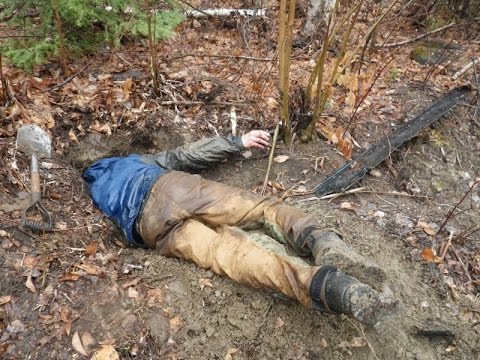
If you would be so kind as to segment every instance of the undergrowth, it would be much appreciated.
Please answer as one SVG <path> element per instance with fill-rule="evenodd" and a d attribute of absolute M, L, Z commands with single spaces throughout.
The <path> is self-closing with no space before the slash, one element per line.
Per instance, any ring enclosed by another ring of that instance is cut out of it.
<path fill-rule="evenodd" d="M 184 19 L 181 10 L 172 0 L 158 1 L 112 0 L 108 2 L 101 0 L 28 0 L 4 0 L 0 12 L 0 21 L 6 23 L 10 31 L 10 38 L 0 45 L 0 50 L 14 65 L 29 70 L 35 65 L 43 64 L 58 56 L 60 60 L 108 46 L 113 47 L 118 46 L 122 40 L 148 36 L 148 17 L 155 15 L 155 41 L 172 35 L 172 29 Z"/>

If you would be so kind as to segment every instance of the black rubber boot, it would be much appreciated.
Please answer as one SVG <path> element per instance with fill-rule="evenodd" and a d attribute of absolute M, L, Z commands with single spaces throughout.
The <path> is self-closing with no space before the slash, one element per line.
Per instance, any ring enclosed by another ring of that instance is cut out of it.
<path fill-rule="evenodd" d="M 318 270 L 312 279 L 309 290 L 313 301 L 313 308 L 318 311 L 349 315 L 366 324 L 373 325 L 387 316 L 393 314 L 399 302 L 378 292 L 369 286 L 360 282 L 356 279 L 343 273 L 339 270 L 332 266 L 324 266 Z"/>
<path fill-rule="evenodd" d="M 363 282 L 377 289 L 381 289 L 382 285 L 386 279 L 386 275 L 383 269 L 376 264 L 354 251 L 333 231 L 314 230 L 308 237 L 306 245 L 311 249 L 316 265 L 321 266 L 334 266 L 340 269 L 346 273 L 353 276 Z"/>

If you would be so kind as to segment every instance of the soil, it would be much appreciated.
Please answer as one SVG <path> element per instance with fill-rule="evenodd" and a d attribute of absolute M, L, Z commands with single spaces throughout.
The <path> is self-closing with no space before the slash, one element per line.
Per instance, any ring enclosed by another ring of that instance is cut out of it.
<path fill-rule="evenodd" d="M 237 284 L 228 279 L 180 260 L 161 257 L 153 251 L 121 247 L 117 232 L 92 205 L 82 183 L 80 163 L 121 151 L 134 152 L 150 150 L 133 145 L 124 150 L 125 138 L 121 133 L 109 137 L 97 135 L 88 136 L 65 157 L 54 156 L 42 170 L 46 203 L 58 222 L 65 221 L 68 228 L 84 226 L 84 230 L 47 233 L 38 236 L 4 224 L 1 253 L 3 275 L 0 280 L 3 295 L 10 294 L 13 298 L 0 309 L 4 333 L 5 358 L 61 359 L 78 357 L 70 345 L 69 335 L 89 333 L 97 342 L 113 342 L 121 358 L 154 358 L 223 359 L 228 354 L 236 359 L 388 359 L 472 359 L 478 357 L 478 286 L 471 294 L 466 290 L 461 267 L 423 262 L 421 251 L 432 239 L 415 225 L 421 220 L 439 225 L 466 190 L 480 167 L 478 130 L 458 108 L 425 134 L 402 147 L 392 160 L 380 166 L 376 174 L 367 176 L 360 185 L 372 190 L 328 201 L 314 200 L 309 196 L 289 198 L 285 201 L 314 215 L 320 223 L 340 230 L 354 249 L 381 265 L 388 273 L 387 290 L 402 302 L 399 313 L 370 329 L 347 317 L 316 313 L 290 301 Z M 291 156 L 285 163 L 275 164 L 272 177 L 287 188 L 303 183 L 313 186 L 343 160 L 328 144 L 299 144 L 291 154 L 280 144 L 278 152 Z M 248 159 L 235 159 L 204 173 L 205 177 L 249 189 L 254 188 L 263 177 L 267 162 L 261 151 Z M 477 209 L 448 220 L 451 231 L 468 228 L 479 222 L 479 193 L 475 190 L 468 202 Z M 19 193 L 4 197 L 0 209 L 3 214 L 16 214 L 26 206 L 25 194 Z M 408 182 L 417 190 L 412 194 L 398 192 L 398 169 L 409 169 Z M 166 128 L 151 136 L 171 139 L 169 145 L 177 145 L 185 141 L 181 135 L 173 141 Z M 76 273 L 86 263 L 93 264 L 74 281 L 62 280 L 62 276 Z M 472 236 L 461 245 L 478 253 L 478 237 Z M 27 158 L 20 154 L 15 154 L 19 169 L 27 169 Z M 315 158 L 327 156 L 324 168 L 315 170 Z M 98 252 L 86 256 L 84 248 L 94 241 Z M 446 142 L 440 147 L 430 138 L 434 132 Z M 29 291 L 24 284 L 30 276 L 36 292 Z M 86 227 L 87 223 L 102 225 Z M 8 151 L 7 160 L 13 159 Z"/>
<path fill-rule="evenodd" d="M 20 227 L 21 212 L 29 205 L 29 157 L 16 150 L 14 131 L 23 121 L 0 118 L 5 126 L 0 129 L 0 359 L 90 359 L 98 349 L 115 349 L 121 359 L 418 359 L 480 359 L 480 232 L 480 186 L 472 187 L 480 176 L 480 129 L 469 102 L 463 103 L 398 150 L 354 187 L 363 187 L 359 192 L 321 201 L 307 192 L 346 161 L 333 145 L 321 139 L 306 144 L 296 140 L 290 149 L 280 142 L 275 155 L 287 155 L 288 161 L 273 164 L 269 195 L 283 197 L 285 202 L 315 216 L 320 224 L 338 230 L 354 250 L 384 267 L 388 277 L 383 291 L 401 301 L 400 311 L 373 327 L 367 327 L 348 317 L 316 312 L 278 295 L 246 287 L 182 260 L 162 257 L 151 250 L 126 248 L 113 224 L 93 205 L 80 173 L 96 158 L 134 153 L 152 153 L 209 136 L 230 133 L 229 108 L 213 104 L 183 109 L 157 106 L 147 82 L 142 81 L 118 85 L 106 75 L 124 70 L 134 62 L 140 69 L 148 69 L 148 54 L 134 48 L 129 57 L 112 60 L 87 74 L 81 74 L 47 100 L 58 107 L 50 133 L 54 140 L 53 158 L 40 160 L 44 205 L 55 218 L 56 228 L 51 232 L 40 233 Z M 246 74 L 223 95 L 231 100 L 263 101 L 262 106 L 237 108 L 240 133 L 258 127 L 273 128 L 268 116 L 279 113 L 276 107 L 269 108 L 277 84 L 272 75 L 234 61 L 229 66 L 209 60 L 203 63 L 191 56 L 173 64 L 166 60 L 164 92 L 182 99 L 213 86 L 208 77 L 183 79 L 182 71 L 202 69 L 225 79 L 242 69 Z M 392 81 L 382 75 L 370 97 L 371 109 L 363 109 L 351 131 L 358 144 L 353 155 L 374 143 L 413 116 L 444 91 L 426 81 L 421 89 L 416 81 Z M 194 20 L 184 24 L 185 37 L 164 43 L 166 49 L 192 50 L 186 45 L 201 43 L 213 47 L 216 53 L 228 53 L 233 45 L 241 48 L 247 34 L 273 54 L 273 42 L 263 37 L 237 31 L 236 25 Z M 265 176 L 269 154 L 263 151 L 248 151 L 202 174 L 207 178 L 258 192 Z M 452 71 L 471 59 L 466 54 L 449 68 L 443 68 L 433 75 L 450 79 Z M 270 81 L 261 100 L 258 88 L 245 81 L 252 72 L 259 83 Z M 55 70 L 46 70 L 29 82 L 39 87 L 41 75 Z M 401 74 L 418 71 L 418 64 L 412 64 L 413 69 L 401 69 Z M 309 64 L 307 60 L 293 70 L 298 74 Z M 147 101 L 145 114 L 126 110 L 142 108 Z M 337 121 L 345 125 L 346 118 L 339 115 Z M 340 111 L 334 101 L 330 112 Z M 230 39 L 219 45 L 213 39 Z M 20 95 L 23 85 L 12 88 Z M 197 33 L 210 35 L 199 41 Z M 115 359 L 104 354 L 96 359 Z M 102 74 L 102 81 L 91 74 Z M 254 55 L 265 56 L 261 49 Z"/>

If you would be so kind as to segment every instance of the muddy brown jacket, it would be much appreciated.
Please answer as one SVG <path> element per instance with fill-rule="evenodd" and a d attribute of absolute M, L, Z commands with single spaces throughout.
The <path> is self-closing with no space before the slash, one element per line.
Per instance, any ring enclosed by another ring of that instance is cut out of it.
<path fill-rule="evenodd" d="M 241 152 L 244 148 L 241 137 L 227 136 L 206 139 L 152 155 L 130 155 L 126 157 L 117 157 L 100 159 L 85 170 L 83 176 L 89 189 L 94 204 L 112 220 L 120 230 L 124 239 L 129 245 L 145 247 L 144 242 L 136 231 L 136 223 L 144 203 L 151 189 L 160 176 L 170 170 L 186 171 L 194 173 L 208 168 L 211 164 L 225 160 L 229 155 Z"/>

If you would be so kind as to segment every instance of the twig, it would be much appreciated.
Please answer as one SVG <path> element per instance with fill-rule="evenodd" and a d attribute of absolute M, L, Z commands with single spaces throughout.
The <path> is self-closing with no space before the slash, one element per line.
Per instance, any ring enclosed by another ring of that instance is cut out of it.
<path fill-rule="evenodd" d="M 193 10 L 189 10 L 185 11 L 185 15 L 188 17 L 198 18 L 203 17 L 210 17 L 214 16 L 221 17 L 226 17 L 238 15 L 239 16 L 252 16 L 265 17 L 267 9 L 230 9 L 226 8 L 224 9 L 211 9 Z"/>
<path fill-rule="evenodd" d="M 2 55 L 0 52 L 0 80 L 2 87 L 2 95 L 1 100 L 3 100 L 2 105 L 4 105 L 8 103 L 11 99 L 8 88 L 8 84 L 6 78 L 4 77 L 3 70 Z"/>
<path fill-rule="evenodd" d="M 268 184 L 268 179 L 270 174 L 271 168 L 273 162 L 273 158 L 276 144 L 279 131 L 279 123 L 277 123 L 274 133 L 270 152 L 268 165 L 267 170 L 265 177 L 264 183 L 262 189 L 261 194 L 264 195 Z"/>
<path fill-rule="evenodd" d="M 450 219 L 452 218 L 455 211 L 471 192 L 472 192 L 476 185 L 478 185 L 480 182 L 480 181 L 475 181 L 465 193 L 458 203 L 457 203 L 447 215 L 445 219 L 437 232 L 437 234 L 441 234 L 440 233 L 444 228 Z"/>
<path fill-rule="evenodd" d="M 355 328 L 356 330 L 360 332 L 365 341 L 366 341 L 367 345 L 371 351 L 373 356 L 376 360 L 380 360 L 379 359 L 376 354 L 374 349 L 370 342 L 366 336 L 366 335 L 361 324 L 360 323 L 358 327 L 350 318 L 347 318 Z"/>
<path fill-rule="evenodd" d="M 459 254 L 455 248 L 456 247 L 451 247 L 451 249 L 455 256 L 458 261 L 461 264 L 465 274 L 469 280 L 471 283 L 472 281 L 472 279 L 467 267 L 461 258 Z"/>
<path fill-rule="evenodd" d="M 443 250 L 440 257 L 443 262 L 445 260 L 445 256 L 448 250 L 448 249 L 451 245 L 452 240 L 453 236 L 453 234 L 450 234 L 448 238 L 448 239 L 447 243 L 443 249 Z"/>
<path fill-rule="evenodd" d="M 359 187 L 361 188 L 357 188 L 345 191 L 340 193 L 336 193 L 323 196 L 317 199 L 321 200 L 324 200 L 331 199 L 346 195 L 353 194 L 357 193 L 364 192 L 366 188 L 364 187 Z"/>
<path fill-rule="evenodd" d="M 230 119 L 232 130 L 231 132 L 233 136 L 237 136 L 237 117 L 234 106 L 232 106 L 230 113 Z"/>
<path fill-rule="evenodd" d="M 90 224 L 88 225 L 75 227 L 62 229 L 54 228 L 55 229 L 50 229 L 47 231 L 52 232 L 63 232 L 74 231 L 79 230 L 86 229 L 91 226 L 97 226 L 101 228 L 103 228 L 103 226 L 99 224 Z"/>
<path fill-rule="evenodd" d="M 473 120 L 474 124 L 480 127 L 480 123 L 476 120 L 478 110 L 480 107 L 480 84 L 478 78 L 477 69 L 476 71 L 476 66 L 473 67 L 474 74 L 474 78 L 476 87 L 477 97 L 477 104 L 475 108 L 473 116 Z M 473 63 L 473 58 L 472 61 Z"/>
<path fill-rule="evenodd" d="M 6 35 L 4 36 L 0 36 L 0 39 L 20 38 L 45 38 L 45 36 L 41 35 Z"/>
<path fill-rule="evenodd" d="M 378 44 L 374 45 L 374 47 L 381 48 L 389 48 L 401 46 L 416 42 L 422 39 L 442 31 L 452 27 L 459 24 L 453 22 L 449 24 L 442 27 L 423 34 L 416 37 L 412 39 L 401 41 L 399 42 L 380 45 Z"/>
<path fill-rule="evenodd" d="M 274 58 L 265 58 L 249 56 L 244 56 L 226 55 L 214 54 L 194 53 L 186 53 L 182 54 L 177 54 L 171 58 L 166 59 L 165 61 L 167 62 L 171 62 L 178 59 L 186 57 L 203 57 L 216 58 L 239 59 L 253 61 L 270 62 L 275 60 L 276 61 L 278 59 Z"/>
<path fill-rule="evenodd" d="M 458 71 L 452 76 L 452 80 L 456 80 L 461 76 L 467 71 L 471 68 L 476 66 L 476 65 L 480 60 L 478 59 L 474 59 Z"/>
<path fill-rule="evenodd" d="M 377 73 L 374 78 L 369 87 L 364 94 L 360 100 L 356 105 L 354 111 L 353 111 L 348 123 L 345 128 L 344 133 L 343 131 L 342 138 L 346 136 L 345 135 L 351 126 L 354 121 L 354 120 L 359 108 L 363 103 L 367 97 L 370 93 L 374 85 L 385 68 L 393 61 L 394 57 L 391 57 L 383 66 Z"/>
<path fill-rule="evenodd" d="M 93 63 L 94 59 L 93 59 L 89 62 L 82 68 L 76 73 L 74 75 L 70 76 L 65 80 L 61 83 L 54 86 L 47 91 L 55 91 L 61 88 L 70 82 L 79 75 L 86 69 L 87 69 L 89 65 Z"/>
<path fill-rule="evenodd" d="M 420 198 L 424 198 L 428 199 L 428 196 L 424 195 L 417 195 L 394 191 L 390 192 L 378 192 L 371 190 L 367 190 L 363 187 L 361 188 L 357 188 L 349 190 L 344 192 L 326 195 L 320 198 L 315 196 L 310 198 L 302 199 L 294 203 L 307 202 L 317 200 L 326 200 L 331 199 L 345 195 L 362 193 L 367 194 L 372 194 L 376 195 L 380 194 L 382 195 L 397 196 L 403 197 Z"/>
<path fill-rule="evenodd" d="M 54 23 L 58 34 L 59 46 L 58 51 L 60 63 L 64 74 L 67 75 L 69 74 L 68 60 L 68 56 L 65 45 L 65 35 L 62 24 L 59 7 L 59 0 L 51 0 L 51 4 L 54 16 Z"/>
<path fill-rule="evenodd" d="M 157 103 L 161 106 L 181 105 L 185 106 L 206 105 L 227 106 L 245 106 L 249 105 L 248 103 L 244 102 L 210 102 L 206 103 L 202 101 L 164 101 Z"/>
<path fill-rule="evenodd" d="M 195 7 L 188 2 L 184 0 L 178 0 L 181 2 L 185 4 L 191 8 L 199 12 L 200 13 L 202 13 L 206 16 L 204 17 L 210 17 L 210 15 L 202 10 L 196 7 Z"/>

